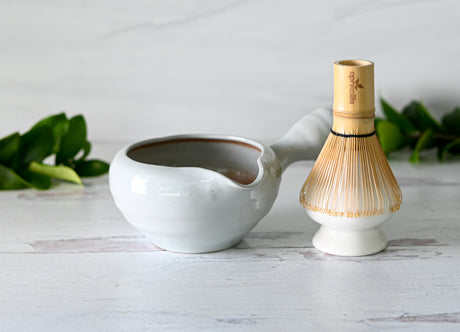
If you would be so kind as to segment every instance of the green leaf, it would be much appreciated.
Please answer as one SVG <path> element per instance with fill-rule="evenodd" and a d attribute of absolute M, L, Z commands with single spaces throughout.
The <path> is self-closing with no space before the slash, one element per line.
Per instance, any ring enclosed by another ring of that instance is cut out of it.
<path fill-rule="evenodd" d="M 32 172 L 26 169 L 25 169 L 20 172 L 20 176 L 32 187 L 39 190 L 45 190 L 50 188 L 52 184 L 52 182 L 51 177 L 45 175 Z"/>
<path fill-rule="evenodd" d="M 453 150 L 458 151 L 460 151 L 460 138 L 458 138 L 445 145 L 439 147 L 437 153 L 438 159 L 441 163 L 443 161 L 447 152 L 452 152 Z"/>
<path fill-rule="evenodd" d="M 76 165 L 79 162 L 84 160 L 89 154 L 91 150 L 92 146 L 90 142 L 88 141 L 86 141 L 83 147 L 83 153 L 81 157 L 76 161 Z"/>
<path fill-rule="evenodd" d="M 52 166 L 39 163 L 33 161 L 29 166 L 29 170 L 32 172 L 45 175 L 54 178 L 61 180 L 67 181 L 82 185 L 81 179 L 78 175 L 72 168 L 65 166 Z"/>
<path fill-rule="evenodd" d="M 68 181 L 75 183 L 82 184 L 77 171 L 83 176 L 97 176 L 107 173 L 110 165 L 100 160 L 93 160 L 85 161 L 91 150 L 91 143 L 86 139 L 87 131 L 85 120 L 82 115 L 78 115 L 68 120 L 64 112 L 44 118 L 36 123 L 30 130 L 23 135 L 16 133 L 0 139 L 0 189 L 19 189 L 29 187 L 40 189 L 49 189 L 52 185 L 52 178 Z M 56 166 L 42 164 L 43 160 L 54 153 L 56 154 Z"/>
<path fill-rule="evenodd" d="M 25 181 L 17 174 L 11 169 L 1 164 L 0 165 L 0 190 L 13 190 L 22 189 L 28 187 L 28 185 L 26 181 Z"/>
<path fill-rule="evenodd" d="M 420 137 L 416 145 L 412 154 L 408 160 L 412 163 L 417 163 L 420 161 L 419 152 L 431 146 L 433 141 L 434 141 L 434 131 L 431 129 L 427 129 Z"/>
<path fill-rule="evenodd" d="M 450 113 L 445 114 L 442 119 L 442 123 L 447 130 L 451 133 L 455 135 L 460 135 L 460 107 L 457 107 Z"/>
<path fill-rule="evenodd" d="M 69 126 L 68 130 L 66 134 L 62 139 L 60 149 L 56 155 L 56 165 L 61 164 L 67 165 L 72 163 L 72 160 L 82 148 L 84 148 L 86 141 L 86 137 L 87 133 L 86 128 L 86 124 L 83 115 L 77 115 L 69 120 Z"/>
<path fill-rule="evenodd" d="M 382 109 L 388 120 L 399 126 L 403 132 L 410 134 L 415 132 L 418 130 L 415 127 L 404 114 L 398 112 L 388 103 L 382 98 L 380 100 L 382 108 Z"/>
<path fill-rule="evenodd" d="M 47 126 L 51 128 L 53 133 L 54 139 L 54 145 L 52 151 L 53 153 L 57 153 L 59 150 L 61 141 L 67 132 L 69 127 L 69 122 L 64 112 L 59 114 L 50 116 L 41 120 L 32 127 L 32 129 L 44 126 Z"/>
<path fill-rule="evenodd" d="M 15 172 L 11 169 L 4 166 L 0 164 L 0 190 L 12 190 L 23 189 L 28 187 L 32 187 L 41 190 L 49 189 L 52 183 L 51 178 L 45 175 L 39 174 L 34 173 L 27 170 L 22 170 L 20 175 Z"/>
<path fill-rule="evenodd" d="M 378 137 L 383 150 L 386 155 L 393 151 L 400 149 L 404 144 L 404 137 L 400 130 L 398 126 L 391 122 L 386 120 L 378 121 L 376 128 Z"/>
<path fill-rule="evenodd" d="M 375 117 L 374 120 L 374 127 L 377 128 L 378 123 L 382 121 L 384 121 L 384 119 L 377 117 Z"/>
<path fill-rule="evenodd" d="M 89 177 L 102 175 L 108 172 L 109 168 L 109 164 L 103 161 L 94 159 L 92 160 L 82 161 L 76 165 L 75 170 L 81 177 Z"/>
<path fill-rule="evenodd" d="M 20 147 L 14 163 L 14 169 L 18 169 L 26 166 L 33 161 L 41 162 L 47 157 L 52 154 L 52 149 L 54 145 L 54 137 L 51 128 L 48 126 L 40 126 L 32 129 L 20 138 Z"/>
<path fill-rule="evenodd" d="M 19 149 L 20 137 L 19 133 L 16 132 L 0 140 L 0 163 L 7 165 L 10 165 Z"/>
<path fill-rule="evenodd" d="M 419 102 L 413 101 L 402 110 L 403 114 L 414 124 L 416 128 L 422 131 L 429 129 L 433 130 L 435 132 L 441 133 L 445 133 L 446 131 L 431 115 L 427 109 L 423 104 Z"/>

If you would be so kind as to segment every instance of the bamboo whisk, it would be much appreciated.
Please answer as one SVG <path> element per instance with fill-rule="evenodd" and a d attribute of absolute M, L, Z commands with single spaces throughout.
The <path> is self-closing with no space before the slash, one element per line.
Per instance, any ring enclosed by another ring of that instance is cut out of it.
<path fill-rule="evenodd" d="M 357 60 L 347 60 L 334 62 L 334 85 L 333 126 L 327 140 L 301 190 L 300 201 L 312 218 L 325 225 L 324 221 L 329 222 L 333 219 L 337 223 L 355 221 L 368 221 L 369 217 L 386 215 L 399 209 L 402 199 L 401 191 L 376 136 L 374 125 L 375 110 L 374 105 L 374 65 L 371 61 Z M 357 251 L 348 255 L 369 254 L 368 250 Z M 319 248 L 324 251 L 339 254 L 343 254 L 333 250 Z M 367 228 L 362 225 L 357 225 L 362 228 Z"/>

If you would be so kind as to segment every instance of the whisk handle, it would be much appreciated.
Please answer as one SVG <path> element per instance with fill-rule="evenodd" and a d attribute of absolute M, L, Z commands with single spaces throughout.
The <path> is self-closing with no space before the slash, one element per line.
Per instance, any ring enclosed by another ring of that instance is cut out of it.
<path fill-rule="evenodd" d="M 329 135 L 332 124 L 332 108 L 328 107 L 320 108 L 305 116 L 295 123 L 287 133 L 279 140 L 270 147 L 275 153 L 280 161 L 282 172 L 291 164 L 297 161 L 315 159 L 321 150 L 324 143 Z"/>

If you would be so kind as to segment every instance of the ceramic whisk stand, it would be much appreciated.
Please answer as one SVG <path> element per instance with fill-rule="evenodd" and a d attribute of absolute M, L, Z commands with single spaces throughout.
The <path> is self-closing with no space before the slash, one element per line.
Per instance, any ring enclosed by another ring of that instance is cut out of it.
<path fill-rule="evenodd" d="M 346 60 L 334 63 L 334 84 L 333 125 L 328 138 L 318 158 L 301 191 L 300 200 L 308 215 L 322 226 L 313 238 L 313 245 L 318 249 L 327 253 L 346 256 L 357 256 L 373 254 L 384 249 L 388 245 L 384 235 L 378 226 L 399 209 L 402 199 L 401 191 L 382 150 L 375 132 L 374 123 L 374 65 L 371 61 L 357 60 Z"/>

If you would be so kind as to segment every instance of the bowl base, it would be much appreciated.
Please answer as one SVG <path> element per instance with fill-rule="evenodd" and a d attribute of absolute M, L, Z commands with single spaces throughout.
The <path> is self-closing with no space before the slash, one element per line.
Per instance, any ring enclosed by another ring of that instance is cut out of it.
<path fill-rule="evenodd" d="M 192 247 L 194 248 L 186 247 L 187 248 L 181 247 L 171 247 L 167 246 L 166 248 L 156 244 L 156 243 L 153 242 L 151 243 L 161 250 L 176 254 L 204 254 L 213 253 L 229 249 L 234 247 L 239 244 L 241 241 L 240 239 L 239 241 L 230 245 L 220 246 L 215 246 L 211 248 L 207 247 L 208 248 L 198 248 Z"/>
<path fill-rule="evenodd" d="M 387 241 L 382 231 L 377 227 L 360 230 L 344 230 L 323 226 L 322 225 L 313 238 L 313 246 L 322 251 L 329 254 L 343 256 L 361 256 L 374 254 L 381 251 L 387 247 Z"/>

